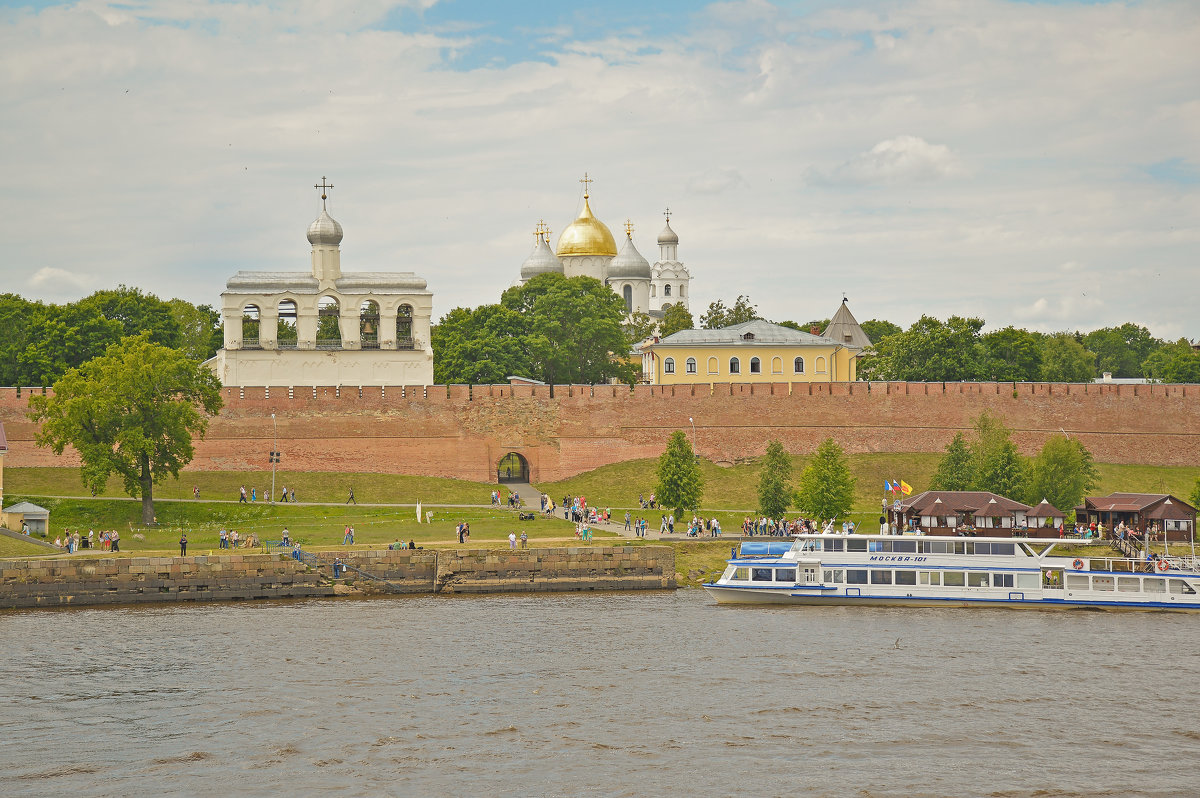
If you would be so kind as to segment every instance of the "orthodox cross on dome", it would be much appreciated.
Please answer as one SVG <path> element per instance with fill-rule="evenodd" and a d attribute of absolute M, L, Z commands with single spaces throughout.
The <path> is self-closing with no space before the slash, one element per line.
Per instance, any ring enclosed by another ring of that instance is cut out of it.
<path fill-rule="evenodd" d="M 668 206 L 664 211 L 664 215 L 668 224 L 670 219 L 671 213 L 671 212 Z"/>
<path fill-rule="evenodd" d="M 627 218 L 624 227 L 627 237 L 631 239 L 632 233 L 634 229 L 634 226 L 631 220 Z"/>
<path fill-rule="evenodd" d="M 534 234 L 537 241 L 540 242 L 543 236 L 546 236 L 548 242 L 550 231 L 544 220 L 539 220 L 535 228 Z"/>
<path fill-rule="evenodd" d="M 331 184 L 327 184 L 325 176 L 322 176 L 320 184 L 314 184 L 314 188 L 321 190 L 321 197 L 323 205 L 323 210 L 325 210 L 325 202 L 327 199 L 327 190 L 335 187 Z"/>
<path fill-rule="evenodd" d="M 579 181 L 584 185 L 584 198 L 587 199 L 589 198 L 589 184 L 595 180 L 589 178 L 586 171 L 584 178 Z"/>

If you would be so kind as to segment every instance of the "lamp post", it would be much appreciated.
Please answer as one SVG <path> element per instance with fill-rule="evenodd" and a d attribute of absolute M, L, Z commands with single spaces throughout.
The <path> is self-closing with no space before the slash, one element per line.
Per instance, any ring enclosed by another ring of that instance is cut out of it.
<path fill-rule="evenodd" d="M 696 438 L 696 431 L 693 417 L 689 417 L 689 421 L 691 425 L 692 430 L 693 448 L 694 458 L 698 461 L 699 457 L 697 449 Z"/>
<path fill-rule="evenodd" d="M 276 466 L 279 461 L 279 455 L 277 441 L 277 427 L 276 414 L 272 412 L 271 416 L 273 424 L 273 447 L 270 456 L 270 460 L 272 467 L 272 478 L 271 503 L 275 503 L 275 496 Z"/>

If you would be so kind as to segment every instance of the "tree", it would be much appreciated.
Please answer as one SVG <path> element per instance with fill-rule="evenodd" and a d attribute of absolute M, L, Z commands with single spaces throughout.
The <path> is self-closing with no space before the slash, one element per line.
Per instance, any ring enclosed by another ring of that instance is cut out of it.
<path fill-rule="evenodd" d="M 672 435 L 664 452 L 659 458 L 657 470 L 656 499 L 661 507 L 672 509 L 675 519 L 679 521 L 684 510 L 694 510 L 698 508 L 703 494 L 703 479 L 696 456 L 684 431 L 676 431 Z"/>
<path fill-rule="evenodd" d="M 1186 339 L 1181 338 L 1174 343 L 1164 345 L 1149 356 L 1143 365 L 1145 377 L 1158 382 L 1173 383 L 1200 383 L 1200 352 L 1195 351 Z"/>
<path fill-rule="evenodd" d="M 629 315 L 622 327 L 628 340 L 633 344 L 638 344 L 655 334 L 656 322 L 647 313 L 639 311 Z"/>
<path fill-rule="evenodd" d="M 1002 420 L 985 410 L 974 420 L 975 434 L 970 446 L 973 489 L 995 493 L 1018 501 L 1025 496 L 1026 474 L 1025 464 L 1011 439 L 1011 430 L 1003 424 Z"/>
<path fill-rule="evenodd" d="M 1189 500 L 1194 508 L 1200 508 L 1200 477 L 1198 477 L 1195 483 L 1191 494 Z"/>
<path fill-rule="evenodd" d="M 857 373 L 862 380 L 961 381 L 984 379 L 987 375 L 988 355 L 979 335 L 984 323 L 983 319 L 952 316 L 944 323 L 933 317 L 923 316 L 905 332 L 892 334 L 880 340 L 860 362 Z"/>
<path fill-rule="evenodd" d="M 622 326 L 626 316 L 623 299 L 595 279 L 581 276 L 569 278 L 550 273 L 536 276 L 524 285 L 507 289 L 500 300 L 502 305 L 524 315 L 527 326 L 526 346 L 533 378 L 549 383 L 602 383 L 614 378 L 632 385 L 635 378 L 635 367 L 628 359 L 631 343 Z"/>
<path fill-rule="evenodd" d="M 1082 345 L 1095 354 L 1094 369 L 1099 373 L 1108 372 L 1119 378 L 1134 378 L 1142 376 L 1142 367 L 1148 357 L 1165 343 L 1154 338 L 1147 328 L 1128 322 L 1119 326 L 1095 330 L 1082 337 Z"/>
<path fill-rule="evenodd" d="M 860 325 L 864 332 L 868 337 L 873 345 L 886 337 L 903 331 L 901 327 L 889 321 L 883 320 L 872 319 L 862 322 Z"/>
<path fill-rule="evenodd" d="M 1070 513 L 1082 502 L 1084 495 L 1099 483 L 1099 475 L 1090 453 L 1079 441 L 1070 439 L 1065 434 L 1054 434 L 1046 442 L 1037 456 L 1032 459 L 1029 470 L 1028 486 L 1025 497 L 1026 504 L 1036 505 L 1044 499 L 1062 511 Z"/>
<path fill-rule="evenodd" d="M 434 381 L 439 384 L 465 383 L 474 384 L 494 384 L 505 382 L 509 376 L 533 377 L 526 345 L 526 322 L 518 312 L 500 305 L 485 305 L 475 309 L 454 308 L 431 330 L 431 342 L 434 353 Z"/>
<path fill-rule="evenodd" d="M 201 361 L 211 358 L 223 345 L 223 333 L 220 313 L 208 305 L 196 305 L 181 299 L 171 299 L 167 303 L 173 317 L 180 329 L 179 348 L 191 359 Z M 277 340 L 294 342 L 297 338 L 293 327 L 284 319 L 279 319 L 278 323 L 281 332 L 287 327 L 290 331 L 290 336 L 280 335 Z"/>
<path fill-rule="evenodd" d="M 759 513 L 769 518 L 776 519 L 781 518 L 786 512 L 792 501 L 793 491 L 790 483 L 792 470 L 792 462 L 779 441 L 773 440 L 768 445 L 762 464 L 758 485 Z"/>
<path fill-rule="evenodd" d="M 1035 381 L 1040 378 L 1043 355 L 1042 335 L 1010 326 L 988 333 L 981 338 L 987 350 L 989 359 L 988 368 L 992 380 L 1011 382 L 1026 382 Z"/>
<path fill-rule="evenodd" d="M 751 304 L 748 296 L 739 295 L 735 301 L 732 308 L 727 308 L 721 299 L 709 304 L 708 310 L 700 319 L 702 329 L 717 329 L 749 321 L 761 319 L 756 306 Z"/>
<path fill-rule="evenodd" d="M 205 435 L 208 419 L 222 407 L 221 385 L 215 374 L 177 350 L 152 343 L 149 331 L 111 345 L 104 355 L 66 372 L 54 385 L 53 394 L 31 396 L 29 417 L 42 425 L 36 436 L 37 445 L 49 447 L 59 456 L 69 444 L 80 454 L 83 482 L 94 494 L 102 491 L 112 473 L 121 477 L 128 495 L 142 498 L 142 522 L 149 523 L 154 520 L 153 485 L 169 475 L 174 476 L 194 457 L 193 437 Z"/>
<path fill-rule="evenodd" d="M 692 315 L 688 309 L 681 304 L 674 304 L 664 311 L 664 315 L 659 325 L 659 335 L 663 338 L 680 331 L 693 329 L 695 324 Z"/>
<path fill-rule="evenodd" d="M 122 326 L 122 336 L 136 336 L 143 332 L 149 333 L 151 342 L 174 348 L 180 346 L 182 339 L 181 328 L 172 311 L 170 305 L 152 294 L 145 294 L 139 289 L 121 285 L 115 290 L 99 291 L 79 301 L 80 305 L 96 307 L 105 318 L 119 322 Z"/>
<path fill-rule="evenodd" d="M 1095 355 L 1087 350 L 1070 334 L 1058 333 L 1045 338 L 1043 348 L 1041 379 L 1051 382 L 1089 382 L 1095 377 Z"/>
<path fill-rule="evenodd" d="M 972 489 L 974 478 L 972 466 L 972 458 L 963 433 L 958 432 L 947 446 L 934 474 L 930 486 L 930 490 L 963 491 Z"/>
<path fill-rule="evenodd" d="M 847 515 L 852 507 L 855 481 L 850 472 L 848 461 L 843 451 L 832 438 L 827 438 L 819 446 L 801 475 L 795 497 L 795 504 L 803 512 L 818 520 L 831 519 Z"/>

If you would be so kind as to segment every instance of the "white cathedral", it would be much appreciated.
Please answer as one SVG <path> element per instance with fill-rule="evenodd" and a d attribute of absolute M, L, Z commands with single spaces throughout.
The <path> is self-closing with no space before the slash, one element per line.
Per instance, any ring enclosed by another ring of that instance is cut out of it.
<path fill-rule="evenodd" d="M 583 276 L 594 277 L 624 299 L 627 313 L 646 313 L 654 318 L 661 318 L 666 309 L 679 303 L 689 310 L 691 276 L 686 266 L 677 259 L 679 238 L 670 225 L 670 210 L 666 210 L 667 224 L 658 237 L 659 259 L 652 265 L 639 253 L 632 240 L 633 225 L 627 221 L 625 228 L 626 237 L 619 250 L 610 229 L 594 215 L 590 207 L 588 185 L 592 181 L 584 174 L 583 206 L 578 216 L 560 235 L 554 252 L 549 247 L 550 230 L 540 221 L 535 231 L 535 248 L 521 267 L 520 280 L 522 284 L 543 273 L 557 273 L 568 277 Z"/>

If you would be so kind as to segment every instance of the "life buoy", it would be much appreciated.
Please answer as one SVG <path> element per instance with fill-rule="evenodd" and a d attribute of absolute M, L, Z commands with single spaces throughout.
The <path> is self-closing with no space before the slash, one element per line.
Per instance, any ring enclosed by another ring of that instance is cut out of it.
<path fill-rule="evenodd" d="M 1072 566 L 1075 570 L 1082 570 L 1084 566 L 1083 560 L 1077 558 L 1073 561 Z"/>
<path fill-rule="evenodd" d="M 1161 558 L 1158 562 L 1158 570 L 1164 572 L 1168 570 L 1170 566 L 1166 560 L 1161 560 Z"/>

